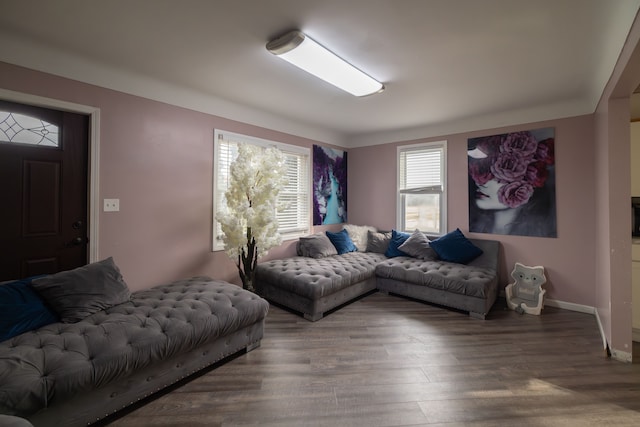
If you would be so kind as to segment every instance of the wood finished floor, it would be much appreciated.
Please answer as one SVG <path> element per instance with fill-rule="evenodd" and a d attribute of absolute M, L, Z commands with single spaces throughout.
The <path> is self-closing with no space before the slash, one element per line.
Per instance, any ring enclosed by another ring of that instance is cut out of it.
<path fill-rule="evenodd" d="M 512 426 L 640 426 L 640 364 L 626 364 L 605 358 L 595 316 L 547 307 L 541 316 L 520 315 L 504 308 L 504 301 L 499 299 L 485 322 L 457 312 L 398 297 L 375 293 L 346 306 L 315 323 L 273 306 L 268 315 L 261 347 L 211 371 L 109 424 L 113 427 L 142 426 Z"/>

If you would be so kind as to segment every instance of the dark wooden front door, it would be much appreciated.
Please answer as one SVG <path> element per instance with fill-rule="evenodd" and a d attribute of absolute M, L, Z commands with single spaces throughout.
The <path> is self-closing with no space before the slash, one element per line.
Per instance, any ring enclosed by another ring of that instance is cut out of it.
<path fill-rule="evenodd" d="M 0 100 L 0 202 L 0 281 L 56 272 L 87 264 L 87 217 L 88 145 L 89 123 L 88 116 L 7 102 Z"/>

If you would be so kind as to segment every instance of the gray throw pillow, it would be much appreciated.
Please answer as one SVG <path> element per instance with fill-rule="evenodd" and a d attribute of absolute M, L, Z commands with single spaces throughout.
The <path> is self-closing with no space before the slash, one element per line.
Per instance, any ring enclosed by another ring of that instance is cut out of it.
<path fill-rule="evenodd" d="M 421 231 L 415 230 L 409 238 L 401 245 L 397 248 L 401 251 L 412 257 L 427 260 L 434 260 L 438 259 L 438 256 L 434 249 L 430 247 L 430 241 Z"/>
<path fill-rule="evenodd" d="M 131 294 L 118 268 L 111 257 L 104 260 L 77 268 L 73 270 L 65 271 L 33 280 L 32 286 L 40 296 L 59 316 L 62 323 L 75 323 L 92 314 L 118 304 L 128 301 Z"/>
<path fill-rule="evenodd" d="M 392 232 L 378 232 L 368 231 L 367 253 L 368 252 L 380 253 L 384 254 L 387 249 L 392 236 Z"/>
<path fill-rule="evenodd" d="M 325 233 L 317 233 L 307 236 L 300 237 L 297 246 L 297 254 L 301 256 L 316 258 L 321 258 L 333 255 L 337 255 L 337 250 Z"/>

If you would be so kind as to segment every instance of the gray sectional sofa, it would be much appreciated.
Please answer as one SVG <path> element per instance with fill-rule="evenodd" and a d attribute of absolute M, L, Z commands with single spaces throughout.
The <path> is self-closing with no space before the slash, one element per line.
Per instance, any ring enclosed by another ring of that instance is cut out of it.
<path fill-rule="evenodd" d="M 500 242 L 493 240 L 468 239 L 483 251 L 482 255 L 466 264 L 462 264 L 438 260 L 423 260 L 410 257 L 398 257 L 386 259 L 376 266 L 377 288 L 381 291 L 409 297 L 449 307 L 468 312 L 470 316 L 480 319 L 484 319 L 497 299 L 498 291 L 498 269 Z"/>
<path fill-rule="evenodd" d="M 376 289 L 375 269 L 378 264 L 387 258 L 381 253 L 351 252 L 341 255 L 333 255 L 320 259 L 301 256 L 270 261 L 258 264 L 256 271 L 256 290 L 262 297 L 296 311 L 301 312 L 306 319 L 316 321 L 323 317 L 323 313 L 327 312 L 347 302 Z"/>
<path fill-rule="evenodd" d="M 356 244 L 360 250 L 339 254 L 327 247 L 326 243 L 317 243 L 322 240 L 322 233 L 306 237 L 315 245 L 321 245 L 315 251 L 307 249 L 308 241 L 303 238 L 297 245 L 298 256 L 259 263 L 256 270 L 256 290 L 261 296 L 275 303 L 301 313 L 309 321 L 318 321 L 327 312 L 361 296 L 376 290 L 408 297 L 468 312 L 471 317 L 484 319 L 495 302 L 498 294 L 498 275 L 500 242 L 493 240 L 467 239 L 482 253 L 467 263 L 452 262 L 441 259 L 425 243 L 422 250 L 412 251 L 413 257 L 405 253 L 390 257 L 382 252 L 388 252 L 389 242 L 380 242 L 380 233 L 368 231 L 368 242 Z"/>
<path fill-rule="evenodd" d="M 238 352 L 250 351 L 260 345 L 269 304 L 264 299 L 235 285 L 205 277 L 196 277 L 133 293 L 127 301 L 96 312 L 74 323 L 55 322 L 0 342 L 0 414 L 23 417 L 36 426 L 81 426 L 100 420 Z"/>

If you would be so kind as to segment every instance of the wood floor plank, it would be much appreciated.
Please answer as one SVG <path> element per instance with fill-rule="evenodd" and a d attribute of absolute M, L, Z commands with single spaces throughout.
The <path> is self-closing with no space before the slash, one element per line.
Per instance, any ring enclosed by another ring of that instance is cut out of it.
<path fill-rule="evenodd" d="M 219 367 L 109 423 L 113 427 L 142 426 L 430 426 L 563 426 L 640 425 L 640 365 L 617 362 L 605 357 L 594 316 L 550 307 L 544 309 L 541 316 L 521 315 L 506 309 L 504 301 L 499 301 L 484 321 L 471 318 L 463 313 L 391 295 L 374 293 L 350 304 L 316 322 L 309 322 L 297 315 L 273 306 L 268 314 L 262 346 Z"/>

